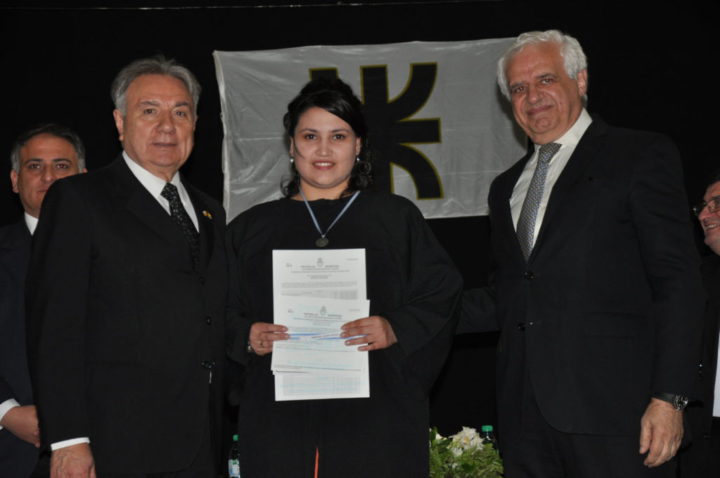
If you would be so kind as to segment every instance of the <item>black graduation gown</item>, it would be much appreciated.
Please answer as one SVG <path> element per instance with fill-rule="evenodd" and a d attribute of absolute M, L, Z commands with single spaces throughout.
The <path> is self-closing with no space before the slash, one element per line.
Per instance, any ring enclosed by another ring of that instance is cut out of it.
<path fill-rule="evenodd" d="M 414 205 L 403 197 L 364 190 L 328 234 L 329 248 L 365 248 L 366 254 L 367 287 L 371 315 L 381 315 L 390 322 L 399 342 L 385 350 L 369 352 L 371 398 L 274 402 L 274 379 L 270 367 L 270 355 L 259 357 L 245 353 L 250 324 L 258 321 L 273 322 L 272 279 L 272 249 L 316 249 L 315 241 L 319 236 L 303 201 L 283 199 L 258 205 L 235 218 L 229 226 L 229 244 L 234 281 L 230 301 L 233 344 L 228 345 L 231 357 L 246 366 L 245 383 L 239 406 L 239 429 L 241 448 L 241 471 L 244 478 L 312 477 L 316 449 L 319 449 L 319 477 L 418 477 L 428 475 L 428 392 L 438 374 L 449 351 L 455 326 L 454 310 L 462 285 L 459 274 Z M 349 199 L 319 200 L 310 203 L 324 231 Z"/>

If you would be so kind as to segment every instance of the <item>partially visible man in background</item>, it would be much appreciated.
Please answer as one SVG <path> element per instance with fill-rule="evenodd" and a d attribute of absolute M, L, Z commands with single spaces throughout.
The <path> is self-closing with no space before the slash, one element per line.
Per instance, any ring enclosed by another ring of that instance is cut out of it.
<path fill-rule="evenodd" d="M 33 401 L 26 354 L 24 292 L 26 271 L 29 262 L 31 238 L 36 226 L 45 194 L 50 185 L 57 179 L 85 171 L 84 147 L 78 135 L 66 127 L 56 124 L 43 124 L 26 131 L 17 138 L 11 150 L 11 168 L 10 175 L 13 191 L 18 194 L 24 211 L 24 217 L 16 223 L 0 228 L 0 473 L 3 478 L 27 478 L 37 463 L 40 438 L 36 411 Z"/>
<path fill-rule="evenodd" d="M 687 407 L 687 417 L 691 439 L 691 445 L 679 453 L 680 474 L 681 478 L 703 478 L 720 476 L 720 382 L 717 378 L 718 342 L 718 332 L 720 321 L 720 170 L 712 175 L 702 201 L 692 209 L 697 216 L 705 236 L 705 243 L 713 253 L 703 258 L 702 267 L 702 275 L 707 295 L 701 363 L 699 371 L 699 381 L 698 400 Z"/>

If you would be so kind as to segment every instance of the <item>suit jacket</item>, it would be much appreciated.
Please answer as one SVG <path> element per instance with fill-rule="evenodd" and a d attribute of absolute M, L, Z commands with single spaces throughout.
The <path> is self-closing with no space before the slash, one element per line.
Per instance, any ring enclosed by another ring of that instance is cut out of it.
<path fill-rule="evenodd" d="M 720 257 L 712 254 L 704 258 L 701 270 L 707 298 L 704 320 L 703 338 L 699 371 L 698 375 L 699 389 L 697 396 L 700 407 L 693 407 L 689 409 L 688 417 L 692 423 L 696 438 L 709 435 L 712 423 L 718 356 L 718 346 L 720 323 Z"/>
<path fill-rule="evenodd" d="M 122 157 L 103 169 L 57 181 L 46 194 L 42 217 L 36 230 L 28 277 L 29 351 L 43 438 L 47 444 L 87 435 L 101 477 L 103 472 L 159 472 L 185 468 L 197 454 L 209 417 L 209 406 L 219 411 L 223 353 L 223 329 L 226 286 L 226 267 L 224 243 L 225 214 L 219 204 L 185 182 L 199 221 L 201 258 L 198 270 L 194 269 L 190 249 L 179 227 L 132 174 Z"/>
<path fill-rule="evenodd" d="M 514 187 L 531 153 L 494 180 L 489 197 L 494 262 L 494 305 L 488 294 L 472 293 L 463 308 L 464 331 L 488 329 L 496 324 L 501 331 L 498 347 L 498 397 L 501 438 L 509 439 L 519 431 L 523 388 L 528 378 L 541 412 L 551 426 L 568 433 L 637 435 L 640 419 L 653 392 L 690 393 L 695 372 L 703 299 L 697 254 L 693 243 L 679 155 L 671 141 L 658 134 L 613 128 L 596 118 L 586 131 L 553 188 L 537 240 L 528 262 L 522 254 L 511 217 L 509 201 Z"/>
<path fill-rule="evenodd" d="M 22 405 L 28 405 L 33 403 L 26 353 L 24 289 L 26 273 L 30 255 L 31 236 L 23 219 L 16 223 L 0 228 L 0 403 L 12 398 Z M 18 438 L 6 429 L 1 429 L 0 434 L 0 470 L 3 470 L 3 476 L 24 478 L 30 475 L 38 459 L 37 449 L 32 445 Z"/>

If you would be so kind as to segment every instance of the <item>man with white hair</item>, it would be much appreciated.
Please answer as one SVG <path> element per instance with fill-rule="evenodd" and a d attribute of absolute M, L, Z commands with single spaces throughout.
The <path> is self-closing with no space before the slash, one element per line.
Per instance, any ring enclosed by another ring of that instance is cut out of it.
<path fill-rule="evenodd" d="M 588 76 L 585 56 L 577 40 L 558 31 L 522 33 L 498 63 L 498 83 L 504 95 L 511 101 L 514 117 L 533 144 L 527 155 L 493 181 L 489 196 L 493 254 L 496 267 L 492 292 L 476 290 L 466 293 L 460 332 L 478 331 L 499 326 L 498 371 L 499 438 L 508 477 L 615 477 L 674 476 L 674 457 L 683 436 L 683 410 L 692 387 L 699 347 L 703 297 L 678 151 L 670 140 L 658 134 L 611 127 L 585 110 Z"/>

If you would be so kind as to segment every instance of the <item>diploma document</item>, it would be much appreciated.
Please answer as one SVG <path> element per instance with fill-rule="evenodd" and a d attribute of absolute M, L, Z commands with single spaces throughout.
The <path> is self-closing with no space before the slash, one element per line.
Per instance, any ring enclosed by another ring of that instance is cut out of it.
<path fill-rule="evenodd" d="M 278 401 L 295 400 L 369 397 L 369 373 L 367 352 L 357 351 L 358 346 L 346 346 L 340 335 L 342 325 L 352 320 L 369 316 L 369 302 L 366 298 L 365 249 L 337 249 L 333 250 L 273 250 L 273 282 L 274 322 L 287 326 L 290 340 L 274 342 L 271 367 L 275 376 L 275 397 Z"/>

